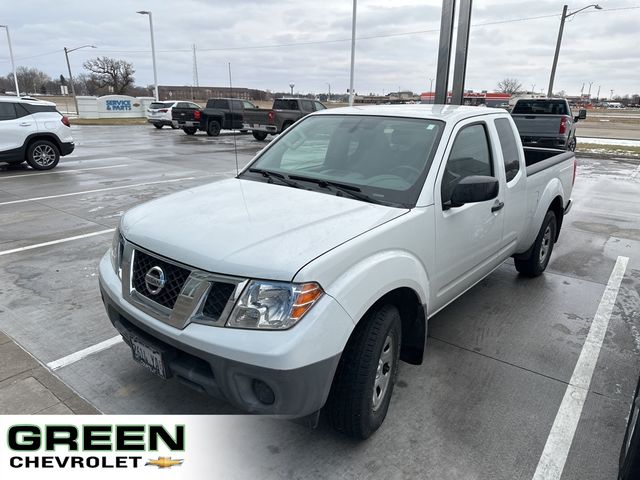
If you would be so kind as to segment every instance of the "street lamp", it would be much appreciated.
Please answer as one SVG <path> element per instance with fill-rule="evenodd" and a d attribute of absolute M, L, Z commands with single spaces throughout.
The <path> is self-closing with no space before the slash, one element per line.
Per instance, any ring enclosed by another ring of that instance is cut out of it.
<path fill-rule="evenodd" d="M 152 11 L 137 11 L 136 13 L 143 15 L 148 15 L 149 19 L 150 32 L 152 53 L 153 67 L 154 80 L 154 84 L 155 100 L 159 102 L 158 85 L 157 76 L 156 59 L 154 39 L 154 34 L 152 18 Z"/>
<path fill-rule="evenodd" d="M 329 102 L 331 99 L 331 86 L 329 82 L 326 82 L 326 83 L 328 86 L 328 94 L 327 101 Z"/>
<path fill-rule="evenodd" d="M 293 90 L 295 85 L 293 82 L 289 84 L 291 92 L 291 96 L 293 96 Z"/>
<path fill-rule="evenodd" d="M 9 27 L 6 25 L 0 25 L 0 28 L 5 28 L 6 32 L 8 45 L 10 56 L 14 79 L 16 91 L 16 95 L 19 99 L 20 96 L 20 92 L 17 78 L 15 65 L 12 48 L 9 31 Z"/>
<path fill-rule="evenodd" d="M 563 8 L 555 52 L 550 78 L 547 96 L 550 97 L 552 96 L 553 85 L 559 54 L 562 38 L 565 21 L 568 18 L 580 12 L 589 8 L 593 7 L 598 10 L 602 9 L 601 5 L 596 4 L 592 4 L 587 6 L 573 12 L 567 13 L 568 6 L 564 4 Z"/>
<path fill-rule="evenodd" d="M 68 54 L 70 52 L 84 48 L 98 48 L 93 45 L 84 45 L 82 46 L 71 49 L 64 47 L 65 56 L 68 68 L 69 78 L 69 82 L 71 86 L 72 95 L 73 97 L 76 110 L 76 113 L 79 117 L 79 109 L 73 80 L 70 65 Z"/>

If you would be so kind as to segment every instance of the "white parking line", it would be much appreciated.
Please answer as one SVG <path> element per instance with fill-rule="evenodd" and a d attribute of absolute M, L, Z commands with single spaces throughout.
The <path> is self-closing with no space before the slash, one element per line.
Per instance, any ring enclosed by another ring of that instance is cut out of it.
<path fill-rule="evenodd" d="M 594 371 L 604 339 L 621 282 L 629 259 L 625 257 L 619 256 L 610 277 L 593 320 L 578 360 L 558 411 L 532 480 L 560 480 L 587 396 Z"/>
<path fill-rule="evenodd" d="M 116 229 L 112 228 L 111 229 L 103 230 L 86 234 L 79 235 L 65 238 L 37 244 L 25 246 L 3 251 L 0 251 L 0 256 L 2 256 L 25 251 L 43 247 L 72 241 L 113 232 Z"/>
<path fill-rule="evenodd" d="M 54 371 L 77 362 L 93 354 L 107 349 L 123 341 L 121 336 L 119 335 L 94 345 L 51 362 L 47 363 L 47 367 Z"/>
<path fill-rule="evenodd" d="M 185 177 L 187 178 L 182 178 L 150 182 L 128 185 L 83 191 L 47 196 L 29 198 L 4 202 L 0 202 L 0 206 L 35 201 L 79 195 L 93 193 L 116 190 L 119 189 L 133 188 L 143 186 L 190 180 L 197 178 L 195 177 Z"/>
<path fill-rule="evenodd" d="M 0 180 L 10 179 L 17 178 L 24 178 L 43 175 L 62 174 L 80 172 L 95 170 L 116 168 L 121 167 L 125 167 L 129 164 L 120 164 L 118 165 L 106 166 L 98 167 L 94 167 L 79 169 L 59 170 L 47 172 L 35 173 L 28 173 L 20 175 L 4 176 L 0 176 Z"/>

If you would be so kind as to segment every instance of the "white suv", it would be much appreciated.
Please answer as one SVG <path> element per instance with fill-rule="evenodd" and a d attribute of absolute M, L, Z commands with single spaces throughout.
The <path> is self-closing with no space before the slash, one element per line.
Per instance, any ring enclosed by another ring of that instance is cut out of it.
<path fill-rule="evenodd" d="M 148 107 L 146 116 L 148 122 L 154 125 L 157 129 L 161 129 L 164 126 L 169 126 L 175 129 L 179 128 L 177 124 L 173 122 L 172 115 L 172 108 L 177 105 L 178 101 L 165 101 L 161 102 L 152 102 Z M 189 104 L 189 106 L 200 110 L 200 106 L 191 102 L 182 102 Z"/>
<path fill-rule="evenodd" d="M 36 100 L 28 100 L 14 97 L 0 96 L 0 163 L 19 164 L 26 161 L 31 167 L 37 170 L 48 170 L 53 168 L 58 164 L 60 157 L 70 154 L 75 148 L 68 118 L 57 111 L 54 103 Z"/>

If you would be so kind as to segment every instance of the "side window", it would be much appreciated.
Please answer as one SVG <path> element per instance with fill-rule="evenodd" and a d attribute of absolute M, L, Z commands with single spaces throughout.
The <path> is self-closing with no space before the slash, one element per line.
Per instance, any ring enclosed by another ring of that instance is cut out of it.
<path fill-rule="evenodd" d="M 314 111 L 313 104 L 313 102 L 309 100 L 301 100 L 300 102 L 302 111 L 306 111 L 309 112 Z"/>
<path fill-rule="evenodd" d="M 0 121 L 8 120 L 12 120 L 17 118 L 16 111 L 13 103 L 7 102 L 0 102 Z"/>
<path fill-rule="evenodd" d="M 247 101 L 243 101 L 244 109 L 254 109 L 256 108 L 252 103 Z"/>
<path fill-rule="evenodd" d="M 326 109 L 326 107 L 321 103 L 317 101 L 314 102 L 315 108 L 316 112 L 317 111 Z"/>
<path fill-rule="evenodd" d="M 196 109 L 200 109 L 200 106 L 194 103 L 191 103 L 188 105 L 192 108 Z"/>
<path fill-rule="evenodd" d="M 450 200 L 454 187 L 465 177 L 477 175 L 490 176 L 494 176 L 492 165 L 489 143 L 487 133 L 484 124 L 474 124 L 461 129 L 458 133 L 455 139 L 446 164 L 441 186 L 441 196 L 443 205 Z"/>
<path fill-rule="evenodd" d="M 234 111 L 240 111 L 244 108 L 243 107 L 242 101 L 238 100 L 231 100 L 231 105 Z"/>
<path fill-rule="evenodd" d="M 495 119 L 495 124 L 500 142 L 507 182 L 511 181 L 517 174 L 520 168 L 519 155 L 519 151 L 514 133 L 508 119 L 504 118 Z"/>

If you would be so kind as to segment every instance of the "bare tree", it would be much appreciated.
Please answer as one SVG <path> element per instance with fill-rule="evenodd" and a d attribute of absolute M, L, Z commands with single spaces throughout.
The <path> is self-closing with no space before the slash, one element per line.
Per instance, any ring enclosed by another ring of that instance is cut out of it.
<path fill-rule="evenodd" d="M 514 94 L 519 92 L 522 86 L 518 79 L 514 78 L 505 78 L 497 84 L 498 91 L 503 93 Z"/>
<path fill-rule="evenodd" d="M 133 84 L 135 71 L 132 64 L 128 62 L 108 57 L 97 57 L 84 62 L 83 67 L 91 73 L 91 78 L 99 88 L 107 88 L 112 89 L 114 94 L 125 94 Z"/>
<path fill-rule="evenodd" d="M 52 83 L 51 77 L 42 71 L 36 68 L 20 66 L 16 70 L 16 74 L 21 91 L 31 93 L 47 93 L 48 88 Z M 13 84 L 13 77 L 12 73 L 8 73 L 7 78 Z M 15 90 L 15 87 L 10 89 Z"/>

